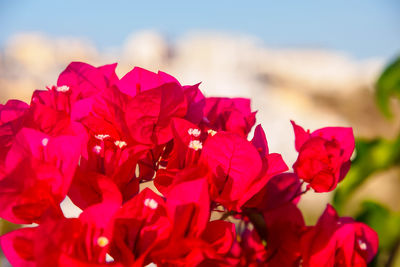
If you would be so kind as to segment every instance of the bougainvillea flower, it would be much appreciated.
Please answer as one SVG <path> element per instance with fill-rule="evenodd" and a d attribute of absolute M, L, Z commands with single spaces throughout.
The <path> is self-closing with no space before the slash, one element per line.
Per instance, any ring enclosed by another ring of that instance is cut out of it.
<path fill-rule="evenodd" d="M 156 88 L 164 84 L 169 83 L 175 83 L 180 85 L 178 81 L 174 77 L 170 75 L 160 71 L 156 73 L 143 69 L 139 67 L 135 67 L 123 77 L 120 80 L 117 84 L 118 89 L 122 92 L 130 96 L 134 96 L 141 92 L 147 91 L 147 90 Z"/>
<path fill-rule="evenodd" d="M 112 217 L 121 204 L 121 197 L 116 186 L 106 180 L 102 180 L 99 185 L 102 189 L 102 203 L 88 208 L 77 218 L 68 219 L 61 216 L 56 218 L 52 217 L 47 213 L 39 226 L 30 228 L 22 228 L 5 235 L 0 238 L 0 244 L 8 260 L 15 266 L 71 266 L 67 264 L 74 262 L 74 266 L 106 266 L 106 254 L 108 251 L 108 244 L 112 237 Z"/>
<path fill-rule="evenodd" d="M 259 152 L 261 157 L 264 157 L 268 155 L 269 153 L 269 149 L 268 144 L 265 133 L 261 125 L 257 125 L 255 129 L 253 138 L 251 142 L 256 147 Z"/>
<path fill-rule="evenodd" d="M 25 159 L 18 164 L 13 170 L 0 180 L 0 217 L 14 223 L 28 224 L 33 223 L 39 223 L 44 213 L 49 213 L 53 216 L 57 217 L 62 214 L 59 205 L 66 195 L 62 192 L 65 188 L 63 182 L 63 178 L 59 170 L 55 167 L 49 164 L 45 164 L 33 159 Z"/>
<path fill-rule="evenodd" d="M 226 257 L 229 253 L 235 239 L 235 225 L 232 223 L 220 220 L 216 220 L 208 223 L 201 236 L 197 237 L 187 237 L 179 239 L 172 239 L 168 246 L 154 254 L 154 261 L 157 265 L 168 266 L 227 266 L 227 262 Z"/>
<path fill-rule="evenodd" d="M 107 257 L 106 255 L 109 251 L 109 244 L 112 239 L 113 221 L 113 216 L 120 207 L 122 199 L 115 185 L 108 180 L 102 179 L 99 183 L 102 199 L 101 203 L 87 208 L 80 214 L 79 218 L 65 218 L 61 216 L 57 218 L 50 217 L 46 215 L 38 227 L 20 229 L 2 237 L 0 241 L 2 248 L 10 262 L 16 262 L 16 266 L 24 266 L 29 263 L 33 266 L 70 266 L 69 263 L 74 263 L 74 266 L 122 266 L 121 264 L 113 263 L 107 264 Z"/>
<path fill-rule="evenodd" d="M 167 196 L 172 189 L 179 184 L 190 181 L 200 179 L 205 179 L 208 181 L 212 181 L 212 174 L 206 165 L 194 165 L 181 170 L 179 169 L 161 169 L 157 171 L 157 175 L 154 180 L 154 185 L 163 195 Z"/>
<path fill-rule="evenodd" d="M 220 132 L 208 138 L 203 147 L 201 158 L 207 163 L 213 174 L 211 195 L 214 199 L 230 209 L 239 209 L 238 202 L 244 197 L 251 187 L 258 179 L 262 169 L 262 160 L 256 148 L 248 141 L 239 135 L 227 132 Z"/>
<path fill-rule="evenodd" d="M 252 208 L 257 208 L 258 210 L 265 211 L 277 208 L 290 202 L 296 204 L 297 204 L 300 199 L 300 196 L 302 192 L 302 185 L 298 178 L 296 174 L 292 173 L 284 173 L 275 176 L 271 178 L 265 186 L 253 197 L 247 202 L 246 201 L 245 207 Z"/>
<path fill-rule="evenodd" d="M 183 118 L 186 114 L 187 110 L 187 104 L 181 86 L 175 83 L 167 83 L 155 88 L 137 94 L 128 105 L 127 108 L 125 118 L 129 128 L 130 133 L 133 139 L 139 143 L 151 145 L 165 144 L 172 139 L 171 120 L 175 117 L 179 117 Z"/>
<path fill-rule="evenodd" d="M 253 267 L 262 266 L 267 266 L 266 263 L 267 258 L 266 243 L 262 241 L 255 229 L 246 229 L 240 234 L 238 233 L 237 239 L 234 243 L 232 247 L 230 253 L 230 257 L 226 259 L 231 265 L 238 266 L 249 266 Z"/>
<path fill-rule="evenodd" d="M 207 181 L 198 179 L 177 185 L 169 193 L 166 201 L 149 189 L 145 189 L 131 200 L 125 203 L 115 217 L 115 228 L 112 255 L 115 259 L 121 260 L 126 265 L 133 264 L 148 264 L 152 262 L 162 265 L 168 264 L 181 265 L 180 263 L 191 265 L 202 261 L 206 258 L 219 258 L 230 250 L 230 245 L 228 241 L 232 242 L 234 234 L 233 224 L 226 222 L 216 223 L 209 223 L 209 201 Z M 208 252 L 204 255 L 198 258 L 206 248 Z M 219 235 L 213 235 L 217 230 Z"/>
<path fill-rule="evenodd" d="M 184 92 L 188 105 L 187 113 L 185 117 L 185 119 L 186 119 L 195 124 L 198 124 L 203 120 L 204 116 L 204 111 L 203 111 L 206 103 L 206 99 L 200 90 L 199 87 L 200 83 L 192 86 L 183 86 Z"/>
<path fill-rule="evenodd" d="M 106 183 L 112 183 L 114 187 L 116 185 L 112 179 L 108 177 L 95 172 L 84 172 L 77 168 L 73 181 L 69 189 L 68 195 L 72 202 L 81 209 L 85 209 L 90 206 L 102 202 L 104 198 L 104 193 L 103 193 L 105 189 L 102 185 L 107 181 Z M 121 194 L 118 190 L 118 194 L 117 196 Z M 137 188 L 135 192 L 136 194 Z"/>
<path fill-rule="evenodd" d="M 149 263 L 148 255 L 154 250 L 165 245 L 166 241 L 170 234 L 171 224 L 168 218 L 164 200 L 150 189 L 146 188 L 137 195 L 123 205 L 114 217 L 114 225 L 113 240 L 111 244 L 111 254 L 115 260 L 121 262 L 126 266 L 132 266 L 135 262 L 139 266 L 144 263 Z"/>
<path fill-rule="evenodd" d="M 197 163 L 200 155 L 201 151 L 202 144 L 208 134 L 203 131 L 196 125 L 184 119 L 176 118 L 172 122 L 172 129 L 174 137 L 173 148 L 168 158 L 167 169 L 183 169 Z"/>
<path fill-rule="evenodd" d="M 45 226 L 29 228 L 24 228 L 16 230 L 0 237 L 0 245 L 8 261 L 15 267 L 55 266 L 62 267 L 72 266 L 87 267 L 105 267 L 109 266 L 116 267 L 122 267 L 123 265 L 117 262 L 109 262 L 102 260 L 93 259 L 89 260 L 83 257 L 89 252 L 100 250 L 93 247 L 88 248 L 82 241 L 78 242 L 79 231 L 86 231 L 82 228 L 77 219 L 67 219 L 58 222 L 62 225 L 46 225 L 49 229 L 43 229 Z M 102 249 L 100 245 L 106 244 L 105 237 L 101 237 L 97 239 L 100 240 L 95 246 Z M 85 249 L 89 249 L 92 251 L 85 251 Z M 47 234 L 45 237 L 43 234 Z"/>
<path fill-rule="evenodd" d="M 60 75 L 57 82 L 57 86 L 53 86 L 46 88 L 49 90 L 36 90 L 33 94 L 31 104 L 43 104 L 55 110 L 64 112 L 70 115 L 73 120 L 77 120 L 91 112 L 93 101 L 93 97 L 104 90 L 104 89 L 113 85 L 117 82 L 118 78 L 115 73 L 116 64 L 102 66 L 97 68 L 85 63 L 79 62 L 72 62 L 67 67 Z"/>
<path fill-rule="evenodd" d="M 200 236 L 204 229 L 205 229 L 210 217 L 210 200 L 208 192 L 208 184 L 206 179 L 197 179 L 195 180 L 182 183 L 176 186 L 168 193 L 167 206 L 168 213 L 175 223 L 174 226 L 174 235 L 181 236 L 186 236 L 190 235 L 195 236 Z"/>
<path fill-rule="evenodd" d="M 23 126 L 24 120 L 24 116 L 27 112 L 29 107 L 26 103 L 18 100 L 10 100 L 4 105 L 0 105 L 0 165 L 1 167 L 4 163 L 5 158 L 8 151 L 11 147 L 16 134 Z"/>
<path fill-rule="evenodd" d="M 208 193 L 208 185 L 206 179 L 197 179 L 190 181 L 181 183 L 175 186 L 167 195 L 167 210 L 169 218 L 173 222 L 168 243 L 164 248 L 153 253 L 153 261 L 157 264 L 163 265 L 186 266 L 196 266 L 200 264 L 204 264 L 204 266 L 224 263 L 224 256 L 230 251 L 235 235 L 235 229 L 233 223 L 217 220 L 209 222 L 210 214 L 210 203 Z"/>
<path fill-rule="evenodd" d="M 339 217 L 333 207 L 328 205 L 323 214 L 319 219 L 316 225 L 310 227 L 302 237 L 301 246 L 304 267 L 312 266 L 365 266 L 370 262 L 377 252 L 378 246 L 378 236 L 372 229 L 363 223 L 355 222 L 352 218 L 344 217 Z"/>
<path fill-rule="evenodd" d="M 7 155 L 6 164 L 8 170 L 12 170 L 21 161 L 26 158 L 32 158 L 57 167 L 65 177 L 66 181 L 72 178 L 80 156 L 80 148 L 82 140 L 76 136 L 70 136 L 66 135 L 62 136 L 52 137 L 33 129 L 22 128 L 16 136 L 16 140 Z M 68 191 L 64 189 L 63 192 Z"/>
<path fill-rule="evenodd" d="M 245 137 L 246 137 L 255 123 L 255 118 L 256 112 L 251 112 L 250 103 L 250 99 L 238 98 L 221 98 L 211 97 L 206 99 L 206 103 L 204 109 L 204 116 L 206 119 L 205 123 L 214 130 L 219 131 L 219 130 L 231 132 L 236 133 Z"/>
<path fill-rule="evenodd" d="M 213 248 L 217 254 L 224 255 L 230 252 L 232 246 L 236 236 L 235 224 L 226 221 L 218 220 L 214 221 L 210 221 L 207 225 L 201 236 L 201 238 L 209 244 L 211 244 Z"/>
<path fill-rule="evenodd" d="M 222 204 L 229 209 L 240 210 L 240 207 L 262 189 L 271 177 L 287 170 L 287 166 L 283 161 L 279 154 L 269 154 L 261 157 L 258 150 L 253 144 L 237 134 L 226 132 L 219 132 L 213 136 L 209 136 L 206 141 L 201 156 L 203 161 L 207 163 L 213 175 L 211 183 L 211 196 L 218 202 Z"/>
<path fill-rule="evenodd" d="M 346 175 L 350 167 L 350 158 L 353 152 L 355 144 L 353 132 L 351 128 L 341 127 L 329 127 L 320 129 L 310 133 L 306 131 L 292 121 L 295 134 L 295 143 L 296 149 L 299 153 L 298 157 L 293 166 L 294 171 L 300 178 L 309 183 L 312 188 L 317 192 L 325 192 L 332 191 L 336 186 Z"/>
<path fill-rule="evenodd" d="M 4 124 L 14 120 L 20 117 L 26 112 L 29 107 L 29 105 L 22 101 L 16 100 L 10 100 L 4 105 L 0 104 L 0 126 Z"/>
<path fill-rule="evenodd" d="M 315 226 L 306 227 L 301 213 L 296 206 L 301 196 L 311 187 L 318 192 L 332 191 L 348 171 L 354 146 L 354 138 L 351 128 L 327 127 L 310 133 L 292 122 L 295 133 L 295 145 L 299 155 L 293 167 L 295 173 L 284 173 L 289 169 L 279 153 L 270 153 L 265 133 L 260 124 L 255 129 L 251 142 L 247 137 L 255 122 L 255 113 L 250 109 L 250 99 L 234 98 L 205 97 L 199 89 L 199 84 L 182 86 L 175 78 L 163 72 L 155 73 L 136 67 L 121 79 L 116 75 L 116 63 L 97 67 L 80 62 L 72 62 L 60 75 L 56 85 L 35 91 L 29 105 L 14 99 L 0 106 L 0 217 L 15 223 L 36 225 L 11 232 L 0 237 L 0 246 L 12 266 L 76 266 L 89 267 L 126 266 L 137 267 L 152 264 L 160 266 L 365 266 L 376 254 L 378 242 L 376 233 L 367 226 L 350 218 L 340 218 L 330 205 Z M 67 196 L 82 210 L 76 218 L 66 218 L 60 204 Z M 157 193 L 146 186 L 156 185 Z"/>
<path fill-rule="evenodd" d="M 80 163 L 74 176 L 73 182 L 71 186 L 71 192 L 76 192 L 71 195 L 72 201 L 81 208 L 87 205 L 92 205 L 97 197 L 96 189 L 96 179 L 103 176 L 110 178 L 118 187 L 123 195 L 124 199 L 128 199 L 139 191 L 139 181 L 135 175 L 136 165 L 142 152 L 135 153 L 133 146 L 128 147 L 127 143 L 123 141 L 119 141 L 114 139 L 109 136 L 96 135 L 90 137 L 87 147 L 87 156 L 81 157 Z M 84 204 L 75 198 L 86 191 L 85 197 L 88 202 Z"/>
<path fill-rule="evenodd" d="M 5 256 L 8 260 L 11 265 L 15 267 L 33 267 L 37 266 L 35 260 L 36 260 L 35 253 L 35 242 L 37 227 L 31 228 L 24 228 L 13 231 L 0 237 L 0 245 L 3 252 Z"/>
<path fill-rule="evenodd" d="M 3 208 L 0 211 L 2 217 L 13 222 L 20 223 L 27 223 L 38 222 L 43 214 L 50 207 L 55 213 L 59 212 L 59 203 L 63 200 L 67 193 L 76 167 L 78 163 L 80 152 L 79 148 L 81 140 L 77 137 L 73 136 L 66 136 L 52 137 L 32 129 L 24 128 L 17 134 L 14 143 L 7 155 L 6 162 L 6 174 L 0 181 L 1 185 L 0 204 Z"/>
<path fill-rule="evenodd" d="M 264 212 L 264 216 L 267 227 L 267 258 L 268 266 L 275 267 L 284 266 L 298 266 L 301 259 L 301 248 L 299 245 L 301 236 L 305 228 L 305 223 L 302 215 L 297 206 L 292 203 L 287 203 L 276 208 Z"/>

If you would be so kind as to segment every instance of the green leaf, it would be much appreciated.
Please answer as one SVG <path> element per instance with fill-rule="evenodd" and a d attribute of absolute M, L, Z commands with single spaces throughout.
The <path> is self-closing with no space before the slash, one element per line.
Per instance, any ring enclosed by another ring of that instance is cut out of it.
<path fill-rule="evenodd" d="M 376 84 L 376 95 L 377 103 L 383 114 L 388 118 L 392 116 L 392 113 L 390 109 L 389 102 L 390 98 L 393 96 L 400 98 L 400 56 L 395 61 L 388 65 L 381 75 Z"/>
<path fill-rule="evenodd" d="M 352 163 L 351 169 L 343 181 L 339 185 L 334 195 L 333 202 L 336 209 L 341 212 L 350 196 L 354 193 L 359 186 L 360 186 L 374 173 L 388 169 L 393 166 L 394 166 L 400 162 L 400 136 L 394 140 L 389 140 L 378 138 L 371 140 L 356 139 L 356 157 Z"/>

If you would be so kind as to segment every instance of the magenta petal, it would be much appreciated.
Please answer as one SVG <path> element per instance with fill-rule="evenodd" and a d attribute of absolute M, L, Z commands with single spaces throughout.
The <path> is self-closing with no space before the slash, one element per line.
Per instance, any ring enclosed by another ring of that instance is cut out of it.
<path fill-rule="evenodd" d="M 260 192 L 251 199 L 246 203 L 246 207 L 255 207 L 263 211 L 274 209 L 279 207 L 287 203 L 291 202 L 295 204 L 299 201 L 300 197 L 301 189 L 301 184 L 297 176 L 293 173 L 284 173 L 272 177 Z"/>
<path fill-rule="evenodd" d="M 158 74 L 157 72 L 159 79 L 160 79 L 165 83 L 175 83 L 179 85 L 180 85 L 179 81 L 174 77 L 164 72 L 160 71 L 158 71 Z"/>
<path fill-rule="evenodd" d="M 208 183 L 204 178 L 181 183 L 172 188 L 167 197 L 167 208 L 171 218 L 174 218 L 176 230 L 180 233 L 185 234 L 185 231 L 189 231 L 192 235 L 200 235 L 205 228 L 210 218 L 210 203 L 208 191 Z"/>
<path fill-rule="evenodd" d="M 356 247 L 358 251 L 366 261 L 368 264 L 374 258 L 378 250 L 379 240 L 377 233 L 371 228 L 367 225 L 362 223 L 355 222 L 356 240 Z"/>
<path fill-rule="evenodd" d="M 268 143 L 266 138 L 265 133 L 261 125 L 259 123 L 256 128 L 254 134 L 254 136 L 252 140 L 252 143 L 257 149 L 260 153 L 261 156 L 264 157 L 269 154 L 269 152 Z"/>
<path fill-rule="evenodd" d="M 221 130 L 236 133 L 245 137 L 249 133 L 255 122 L 255 112 L 251 112 L 250 103 L 250 99 L 240 98 L 224 98 L 213 97 L 209 98 L 205 98 L 204 117 L 203 121 L 211 128 L 215 130 Z"/>
<path fill-rule="evenodd" d="M 169 83 L 153 89 L 148 90 L 136 95 L 128 105 L 126 110 L 125 119 L 133 139 L 142 144 L 164 144 L 172 138 L 171 121 L 173 117 L 184 117 L 186 113 L 186 104 L 181 87 L 174 83 Z"/>
<path fill-rule="evenodd" d="M 36 232 L 37 228 L 22 228 L 0 236 L 0 245 L 3 252 L 10 264 L 15 267 L 35 267 L 36 265 L 35 259 L 34 242 Z"/>
<path fill-rule="evenodd" d="M 245 194 L 258 178 L 262 168 L 262 164 L 260 156 L 255 147 L 248 141 L 244 138 L 236 134 L 225 132 L 220 132 L 213 136 L 208 138 L 204 146 L 201 157 L 206 162 L 214 174 L 213 183 L 219 192 L 220 198 L 224 203 L 225 205 L 229 203 L 232 204 L 242 198 L 244 194 Z"/>
<path fill-rule="evenodd" d="M 170 76 L 165 73 L 157 74 L 153 72 L 143 69 L 139 67 L 135 67 L 134 69 L 129 72 L 123 77 L 120 80 L 117 84 L 117 86 L 121 92 L 131 96 L 134 96 L 140 92 L 143 92 L 160 86 L 165 83 L 172 82 L 176 83 L 176 79 Z"/>
<path fill-rule="evenodd" d="M 200 90 L 199 89 L 199 84 L 195 84 L 197 85 L 189 86 L 185 86 L 183 87 L 185 96 L 188 104 L 188 110 L 186 115 L 185 118 L 193 123 L 199 124 L 203 119 L 204 115 L 204 109 L 206 101 L 204 96 Z"/>
<path fill-rule="evenodd" d="M 94 99 L 92 98 L 86 98 L 79 100 L 74 103 L 71 110 L 71 119 L 74 121 L 78 121 L 87 116 L 92 112 L 93 112 Z"/>
<path fill-rule="evenodd" d="M 88 64 L 80 62 L 71 62 L 67 67 L 60 75 L 57 82 L 57 86 L 61 86 L 65 85 L 70 87 L 73 92 L 74 96 L 80 95 L 80 98 L 85 98 L 99 92 L 103 89 L 107 87 L 107 82 L 101 70 L 98 69 Z"/>
<path fill-rule="evenodd" d="M 316 266 L 366 266 L 367 263 L 372 260 L 378 249 L 378 238 L 376 233 L 370 228 L 362 223 L 356 222 L 351 218 L 347 217 L 343 217 L 339 218 L 336 212 L 329 204 L 315 226 L 309 228 L 307 232 L 302 237 L 302 242 L 303 266 L 307 267 Z"/>
<path fill-rule="evenodd" d="M 111 86 L 117 83 L 119 80 L 118 76 L 117 76 L 115 71 L 117 66 L 117 63 L 113 63 L 115 64 L 110 64 L 98 67 L 97 69 L 103 74 L 106 79 L 108 83 L 108 86 Z"/>
<path fill-rule="evenodd" d="M 236 233 L 234 224 L 230 222 L 220 220 L 216 220 L 208 223 L 202 235 L 202 239 L 206 240 L 209 243 L 213 246 L 217 253 L 222 254 L 229 252 L 235 239 Z"/>
<path fill-rule="evenodd" d="M 300 151 L 301 146 L 310 138 L 310 136 L 309 132 L 307 132 L 300 126 L 294 123 L 296 122 L 292 121 L 291 122 L 294 130 L 295 138 L 295 145 L 296 151 Z"/>
<path fill-rule="evenodd" d="M 43 156 L 44 147 L 42 142 L 46 142 L 46 146 L 49 140 L 49 136 L 41 132 L 28 128 L 22 128 L 15 137 L 15 141 L 8 154 L 6 160 L 6 168 L 10 171 L 15 168 L 18 163 L 24 158 L 28 156 L 31 156 L 37 159 L 41 159 Z"/>
<path fill-rule="evenodd" d="M 46 212 L 52 215 L 58 216 L 61 212 L 59 204 L 64 198 L 62 191 L 65 190 L 62 177 L 58 169 L 53 166 L 39 163 L 37 161 L 25 159 L 10 173 L 0 180 L 0 216 L 14 223 L 18 223 L 29 224 L 34 222 L 38 223 Z"/>
<path fill-rule="evenodd" d="M 0 125 L 2 125 L 5 123 L 12 121 L 21 116 L 28 110 L 29 106 L 29 105 L 22 101 L 16 100 L 10 100 L 4 105 L 0 105 Z"/>
<path fill-rule="evenodd" d="M 347 159 L 350 159 L 355 147 L 355 142 L 354 138 L 353 129 L 350 127 L 326 127 L 315 131 L 310 135 L 313 137 L 321 137 L 325 139 L 330 140 L 334 139 L 338 141 L 339 142 L 341 147 L 344 151 L 343 157 Z"/>

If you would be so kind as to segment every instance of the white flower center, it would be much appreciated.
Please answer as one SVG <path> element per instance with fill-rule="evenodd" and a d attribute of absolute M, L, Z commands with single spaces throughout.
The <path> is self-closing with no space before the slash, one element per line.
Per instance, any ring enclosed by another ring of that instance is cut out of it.
<path fill-rule="evenodd" d="M 206 132 L 212 136 L 214 136 L 217 132 L 211 129 L 210 129 Z"/>
<path fill-rule="evenodd" d="M 62 92 L 64 93 L 70 90 L 70 87 L 69 87 L 65 85 L 61 86 L 56 87 L 56 91 L 58 92 Z"/>
<path fill-rule="evenodd" d="M 361 250 L 366 250 L 367 248 L 367 244 L 361 240 L 359 238 L 358 240 L 358 244 Z"/>
<path fill-rule="evenodd" d="M 106 134 L 98 134 L 94 136 L 95 138 L 99 140 L 103 140 L 110 137 L 110 135 Z"/>
<path fill-rule="evenodd" d="M 48 145 L 49 139 L 47 138 L 43 138 L 41 142 L 42 143 L 42 147 L 43 145 L 44 147 Z"/>
<path fill-rule="evenodd" d="M 126 146 L 127 146 L 127 143 L 124 141 L 116 140 L 118 141 L 116 141 L 113 143 L 121 149 Z"/>
<path fill-rule="evenodd" d="M 195 151 L 199 151 L 197 150 L 202 149 L 202 142 L 198 140 L 194 140 L 190 141 L 190 142 L 188 147 L 195 150 Z"/>
<path fill-rule="evenodd" d="M 93 152 L 97 154 L 100 154 L 102 148 L 100 147 L 102 146 L 97 145 L 93 147 Z"/>
<path fill-rule="evenodd" d="M 106 254 L 106 260 L 105 258 L 106 262 L 114 262 L 114 258 L 110 255 L 107 253 Z"/>
<path fill-rule="evenodd" d="M 190 135 L 194 135 L 192 136 L 196 137 L 200 136 L 201 132 L 202 131 L 196 128 L 191 128 L 188 130 L 188 134 Z"/>
<path fill-rule="evenodd" d="M 146 198 L 144 202 L 144 204 L 145 206 L 150 208 L 154 210 L 155 209 L 159 206 L 158 205 L 157 201 L 153 200 L 155 199 L 150 198 Z"/>

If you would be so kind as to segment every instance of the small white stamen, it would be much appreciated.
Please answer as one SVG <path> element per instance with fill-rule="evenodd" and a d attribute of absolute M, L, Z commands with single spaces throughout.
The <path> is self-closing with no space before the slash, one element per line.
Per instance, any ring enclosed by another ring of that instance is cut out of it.
<path fill-rule="evenodd" d="M 197 150 L 202 149 L 202 142 L 198 140 L 192 140 L 191 142 L 190 140 L 189 147 L 189 148 L 194 149 L 195 151 L 199 151 Z"/>
<path fill-rule="evenodd" d="M 127 143 L 124 141 L 120 141 L 118 140 L 113 143 L 121 149 L 126 146 L 127 146 Z"/>
<path fill-rule="evenodd" d="M 107 253 L 106 255 L 106 259 L 105 259 L 107 263 L 112 262 L 114 262 L 114 258 L 110 255 Z"/>
<path fill-rule="evenodd" d="M 93 147 L 93 152 L 97 154 L 100 154 L 102 148 L 100 147 L 102 146 L 97 145 Z"/>
<path fill-rule="evenodd" d="M 206 132 L 212 136 L 214 136 L 217 132 L 211 129 L 210 129 Z"/>
<path fill-rule="evenodd" d="M 367 244 L 361 240 L 359 238 L 358 240 L 358 244 L 361 250 L 366 250 L 367 248 Z"/>
<path fill-rule="evenodd" d="M 108 245 L 109 243 L 109 241 L 107 237 L 101 236 L 97 239 L 97 242 L 98 246 L 103 248 L 104 247 Z"/>
<path fill-rule="evenodd" d="M 98 134 L 94 136 L 95 138 L 102 141 L 103 140 L 110 137 L 110 135 L 106 134 Z"/>
<path fill-rule="evenodd" d="M 191 128 L 188 130 L 188 134 L 190 135 L 194 135 L 192 136 L 196 137 L 200 136 L 201 132 L 202 131 L 196 128 Z"/>
<path fill-rule="evenodd" d="M 56 90 L 57 92 L 61 92 L 65 93 L 65 92 L 69 91 L 70 88 L 68 86 L 64 85 L 62 86 L 60 86 L 56 87 Z"/>
<path fill-rule="evenodd" d="M 49 139 L 47 138 L 43 138 L 41 144 L 42 142 L 42 146 L 47 146 L 49 141 Z"/>
<path fill-rule="evenodd" d="M 152 209 L 156 209 L 158 207 L 158 203 L 153 199 L 149 198 L 146 198 L 144 202 L 144 204 L 147 208 L 148 207 Z"/>

